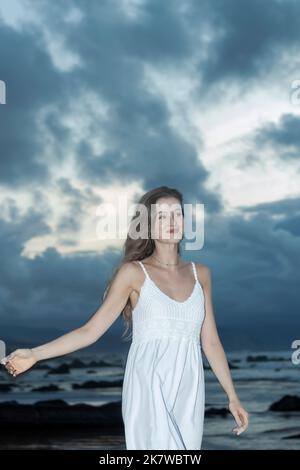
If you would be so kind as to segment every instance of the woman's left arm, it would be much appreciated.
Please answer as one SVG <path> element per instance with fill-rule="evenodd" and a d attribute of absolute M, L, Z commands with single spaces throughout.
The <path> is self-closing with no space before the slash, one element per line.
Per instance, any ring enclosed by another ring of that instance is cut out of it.
<path fill-rule="evenodd" d="M 238 425 L 232 430 L 238 435 L 245 431 L 248 427 L 249 421 L 249 414 L 242 405 L 235 390 L 225 352 L 218 334 L 214 314 L 212 300 L 212 286 L 210 269 L 206 266 L 197 264 L 197 268 L 198 276 L 201 281 L 205 299 L 205 317 L 202 325 L 200 337 L 202 349 L 213 371 L 228 397 L 228 407 Z"/>

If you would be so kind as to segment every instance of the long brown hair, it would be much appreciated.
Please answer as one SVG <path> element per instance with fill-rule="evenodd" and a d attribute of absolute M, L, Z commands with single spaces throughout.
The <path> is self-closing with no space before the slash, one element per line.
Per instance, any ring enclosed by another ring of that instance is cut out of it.
<path fill-rule="evenodd" d="M 113 281 L 121 267 L 127 262 L 139 260 L 142 260 L 152 254 L 155 248 L 155 243 L 151 236 L 151 205 L 156 203 L 159 198 L 166 197 L 175 197 L 180 203 L 183 215 L 184 217 L 183 198 L 181 192 L 176 189 L 165 186 L 160 186 L 145 193 L 137 203 L 146 207 L 147 221 L 145 219 L 145 224 L 147 224 L 147 238 L 139 238 L 135 239 L 130 236 L 132 226 L 136 218 L 140 216 L 140 211 L 137 210 L 131 220 L 127 237 L 122 250 L 123 258 L 115 270 L 104 292 L 103 299 L 105 298 Z M 132 307 L 129 297 L 121 313 L 125 322 L 126 326 L 123 336 L 126 334 L 132 324 Z M 139 227 L 140 224 L 136 226 L 140 228 L 141 233 L 146 227 Z M 178 254 L 182 253 L 178 242 Z"/>

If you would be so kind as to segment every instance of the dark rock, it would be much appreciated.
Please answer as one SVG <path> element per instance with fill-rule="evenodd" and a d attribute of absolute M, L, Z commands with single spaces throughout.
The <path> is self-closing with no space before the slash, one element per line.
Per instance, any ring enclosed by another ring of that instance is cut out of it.
<path fill-rule="evenodd" d="M 229 361 L 228 362 L 229 368 L 232 369 L 239 369 L 239 367 L 233 364 Z"/>
<path fill-rule="evenodd" d="M 66 364 L 62 364 L 55 368 L 51 369 L 48 373 L 49 374 L 66 374 L 70 373 L 70 370 L 68 365 Z"/>
<path fill-rule="evenodd" d="M 300 397 L 293 395 L 285 395 L 279 400 L 275 402 L 270 405 L 269 410 L 274 411 L 300 411 Z"/>
<path fill-rule="evenodd" d="M 72 388 L 75 389 L 89 389 L 100 388 L 121 387 L 123 383 L 123 379 L 119 380 L 116 380 L 112 382 L 110 381 L 101 380 L 97 381 L 89 381 L 85 382 L 82 384 L 72 384 Z"/>
<path fill-rule="evenodd" d="M 257 356 L 248 355 L 246 360 L 248 361 L 246 362 L 264 362 L 268 360 L 268 356 L 264 355 L 255 355 Z"/>
<path fill-rule="evenodd" d="M 216 415 L 224 417 L 226 416 L 230 413 L 229 409 L 225 408 L 220 408 L 210 407 L 212 408 L 205 409 L 205 415 L 208 416 L 214 416 Z"/>
<path fill-rule="evenodd" d="M 64 426 L 77 426 L 81 427 L 87 425 L 101 428 L 107 426 L 112 427 L 116 426 L 120 427 L 123 423 L 121 411 L 121 401 L 113 402 L 100 406 L 94 406 L 85 404 L 69 405 L 63 400 L 47 400 L 45 401 L 40 401 L 30 405 L 20 404 L 15 401 L 5 402 L 0 403 L 0 426 L 5 429 L 9 426 L 15 427 L 18 426 L 24 427 L 31 426 L 59 427 Z"/>
<path fill-rule="evenodd" d="M 39 362 L 35 364 L 34 367 L 38 369 L 51 369 L 51 367 L 49 365 L 42 362 Z"/>
<path fill-rule="evenodd" d="M 268 357 L 267 355 L 260 355 L 252 356 L 254 355 L 250 355 L 248 356 L 247 357 L 247 361 L 250 362 L 267 362 L 265 361 L 273 362 L 278 361 L 288 361 L 291 359 L 279 356 Z"/>
<path fill-rule="evenodd" d="M 63 391 L 65 390 L 61 388 L 56 385 L 52 384 L 44 386 L 34 388 L 30 391 L 35 392 L 50 392 L 59 391 Z"/>
<path fill-rule="evenodd" d="M 86 364 L 79 359 L 74 359 L 70 364 L 69 362 L 68 367 L 71 368 L 85 368 L 87 367 Z"/>
<path fill-rule="evenodd" d="M 102 367 L 119 367 L 119 365 L 113 364 L 109 362 L 104 360 L 99 360 L 101 361 L 91 361 L 88 365 L 87 363 L 87 367 L 97 367 L 95 368 Z"/>
<path fill-rule="evenodd" d="M 11 391 L 12 385 L 13 384 L 9 384 L 4 383 L 0 384 L 0 392 L 7 392 Z"/>

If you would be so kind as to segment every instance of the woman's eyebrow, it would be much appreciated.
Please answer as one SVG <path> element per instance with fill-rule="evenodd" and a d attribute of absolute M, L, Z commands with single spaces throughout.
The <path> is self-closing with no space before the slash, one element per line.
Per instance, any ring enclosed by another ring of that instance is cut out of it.
<path fill-rule="evenodd" d="M 159 214 L 164 213 L 176 212 L 181 213 L 183 212 L 179 209 L 175 209 L 174 211 L 163 210 L 159 210 L 157 213 Z"/>

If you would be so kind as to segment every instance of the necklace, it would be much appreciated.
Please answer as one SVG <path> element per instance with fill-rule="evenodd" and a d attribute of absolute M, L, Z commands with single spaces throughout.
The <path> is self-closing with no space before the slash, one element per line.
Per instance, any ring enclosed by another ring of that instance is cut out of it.
<path fill-rule="evenodd" d="M 153 257 L 158 260 L 158 262 L 164 265 L 169 266 L 174 266 L 179 264 L 179 262 L 175 263 L 176 264 L 170 263 L 164 263 L 159 260 L 156 256 L 152 254 Z"/>

